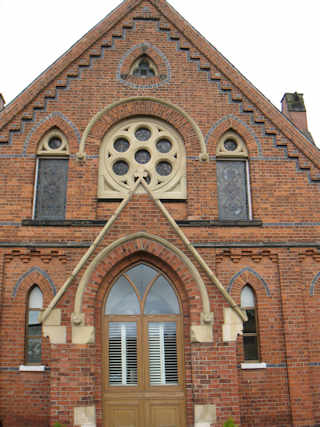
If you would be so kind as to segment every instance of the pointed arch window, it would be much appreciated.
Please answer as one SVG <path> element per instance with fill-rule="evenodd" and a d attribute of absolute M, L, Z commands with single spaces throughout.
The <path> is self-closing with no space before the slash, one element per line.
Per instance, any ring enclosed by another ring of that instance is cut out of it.
<path fill-rule="evenodd" d="M 136 77 L 148 78 L 149 77 L 154 77 L 158 75 L 157 67 L 156 66 L 152 60 L 148 55 L 142 55 L 135 61 L 131 68 L 130 73 L 132 75 Z"/>
<path fill-rule="evenodd" d="M 50 131 L 42 138 L 38 147 L 37 156 L 36 179 L 34 202 L 34 218 L 44 220 L 65 219 L 66 197 L 68 170 L 68 163 L 69 149 L 67 139 L 59 129 L 55 128 Z"/>
<path fill-rule="evenodd" d="M 154 268 L 144 263 L 140 263 L 129 269 L 118 278 L 112 287 L 105 304 L 105 320 L 107 351 L 106 349 L 107 359 L 106 388 L 118 386 L 128 386 L 146 390 L 156 386 L 181 387 L 181 360 L 182 354 L 180 340 L 178 336 L 181 330 L 181 314 L 180 305 L 176 294 L 171 284 L 166 276 Z"/>
<path fill-rule="evenodd" d="M 233 221 L 242 220 L 252 220 L 249 178 L 249 173 L 248 152 L 245 144 L 241 137 L 235 132 L 231 130 L 223 135 L 217 146 L 216 158 L 217 182 L 218 195 L 219 217 L 220 220 L 229 220 Z"/>
<path fill-rule="evenodd" d="M 243 335 L 244 357 L 245 361 L 258 361 L 260 357 L 259 356 L 259 342 L 258 335 L 257 318 L 256 301 L 255 294 L 252 288 L 248 283 L 243 288 L 241 292 L 241 308 L 246 310 L 248 321 L 243 323 Z"/>
<path fill-rule="evenodd" d="M 34 285 L 30 291 L 28 296 L 27 305 L 26 333 L 25 346 L 25 362 L 28 364 L 41 364 L 42 342 L 42 328 L 41 324 L 38 319 L 43 307 L 43 295 L 40 289 L 37 285 Z"/>

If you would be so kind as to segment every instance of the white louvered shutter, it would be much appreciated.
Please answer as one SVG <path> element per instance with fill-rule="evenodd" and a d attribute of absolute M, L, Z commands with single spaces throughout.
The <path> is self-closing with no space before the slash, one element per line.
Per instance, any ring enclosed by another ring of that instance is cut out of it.
<path fill-rule="evenodd" d="M 178 385 L 177 353 L 176 334 L 176 322 L 153 322 L 148 325 L 149 358 L 149 369 L 150 385 Z"/>
<path fill-rule="evenodd" d="M 136 323 L 132 322 L 109 322 L 109 385 L 137 385 L 137 342 Z"/>

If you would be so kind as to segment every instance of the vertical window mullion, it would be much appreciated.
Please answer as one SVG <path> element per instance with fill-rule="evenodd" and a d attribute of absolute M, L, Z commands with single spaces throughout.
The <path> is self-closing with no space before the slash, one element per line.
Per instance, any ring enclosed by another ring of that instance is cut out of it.
<path fill-rule="evenodd" d="M 121 362 L 122 374 L 122 385 L 126 385 L 127 383 L 127 359 L 126 337 L 126 330 L 125 325 L 121 325 L 121 358 L 122 364 Z"/>
<path fill-rule="evenodd" d="M 160 349 L 159 347 L 160 355 L 160 372 L 161 384 L 165 384 L 166 380 L 165 375 L 165 360 L 164 341 L 164 328 L 163 324 L 160 324 L 159 327 L 159 343 Z"/>

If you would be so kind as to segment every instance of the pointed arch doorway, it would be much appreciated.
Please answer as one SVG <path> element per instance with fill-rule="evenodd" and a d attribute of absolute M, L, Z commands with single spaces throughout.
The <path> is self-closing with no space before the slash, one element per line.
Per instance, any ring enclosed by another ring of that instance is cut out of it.
<path fill-rule="evenodd" d="M 103 406 L 105 427 L 182 427 L 186 426 L 183 356 L 183 322 L 181 304 L 174 287 L 165 274 L 153 266 L 141 262 L 130 267 L 118 276 L 106 295 L 103 310 Z"/>

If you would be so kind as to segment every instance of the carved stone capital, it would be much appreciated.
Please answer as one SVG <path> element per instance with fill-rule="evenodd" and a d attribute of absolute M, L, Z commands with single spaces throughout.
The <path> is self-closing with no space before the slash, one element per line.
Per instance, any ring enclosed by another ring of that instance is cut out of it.
<path fill-rule="evenodd" d="M 214 316 L 213 312 L 210 312 L 206 313 L 202 312 L 200 315 L 200 319 L 201 325 L 206 325 L 208 324 L 213 325 L 214 317 Z"/>
<path fill-rule="evenodd" d="M 71 317 L 71 321 L 72 325 L 77 326 L 84 326 L 85 322 L 84 315 L 84 313 L 72 313 Z"/>
<path fill-rule="evenodd" d="M 85 152 L 77 152 L 76 155 L 76 160 L 80 162 L 84 162 L 86 161 L 87 157 Z"/>

